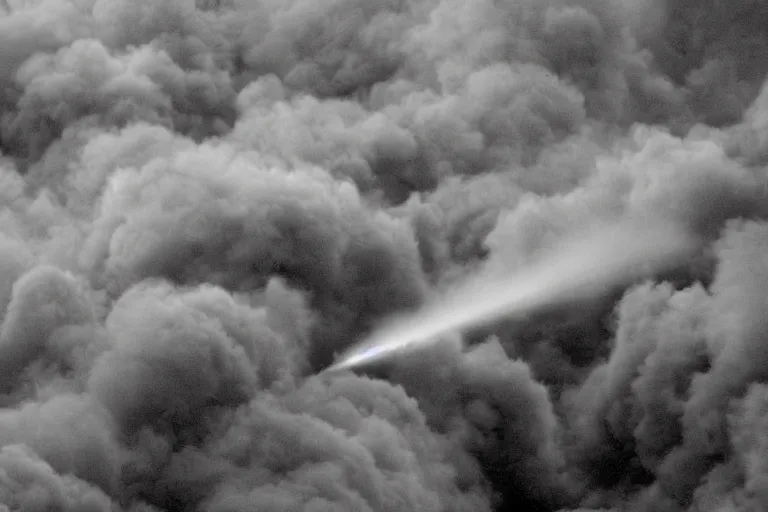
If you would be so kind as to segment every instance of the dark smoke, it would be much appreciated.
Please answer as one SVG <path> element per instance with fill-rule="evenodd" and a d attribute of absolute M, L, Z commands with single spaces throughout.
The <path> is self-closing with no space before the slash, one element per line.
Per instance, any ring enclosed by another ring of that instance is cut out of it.
<path fill-rule="evenodd" d="M 0 511 L 329 511 L 382 512 L 539 511 L 756 512 L 768 509 L 768 319 L 768 2 L 653 0 L 5 0 L 0 12 Z M 443 343 L 369 369 L 366 375 L 316 373 L 392 316 L 414 311 L 457 281 L 481 270 L 520 271 L 566 239 L 621 218 L 673 224 L 702 243 L 689 262 L 596 301 L 447 336 Z"/>

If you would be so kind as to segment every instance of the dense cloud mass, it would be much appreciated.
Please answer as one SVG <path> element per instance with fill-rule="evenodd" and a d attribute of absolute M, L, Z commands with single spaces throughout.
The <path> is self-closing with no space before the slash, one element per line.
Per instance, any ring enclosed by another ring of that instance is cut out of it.
<path fill-rule="evenodd" d="M 6 0 L 0 4 L 0 511 L 411 512 L 555 511 L 566 512 L 756 512 L 768 509 L 768 195 L 768 1 L 646 0 Z M 363 371 L 317 374 L 345 349 L 397 314 L 416 311 L 453 284 L 489 267 L 498 271 L 523 269 L 561 241 L 617 218 L 671 224 L 698 242 L 687 261 L 594 299 L 444 337 L 443 342 Z"/>

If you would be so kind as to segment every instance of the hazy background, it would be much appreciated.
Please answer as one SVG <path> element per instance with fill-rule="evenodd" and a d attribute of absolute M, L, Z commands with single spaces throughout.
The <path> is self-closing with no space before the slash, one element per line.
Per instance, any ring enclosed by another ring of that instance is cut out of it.
<path fill-rule="evenodd" d="M 0 505 L 7 511 L 406 512 L 559 511 L 757 512 L 768 508 L 768 227 L 768 3 L 761 0 L 258 0 L 6 0 L 0 4 Z M 374 370 L 379 379 L 349 374 L 313 376 L 394 314 L 408 313 L 478 269 L 521 270 L 561 242 L 610 220 L 647 217 L 680 227 L 701 241 L 694 255 L 674 268 L 601 298 L 466 333 L 467 351 L 449 342 Z"/>

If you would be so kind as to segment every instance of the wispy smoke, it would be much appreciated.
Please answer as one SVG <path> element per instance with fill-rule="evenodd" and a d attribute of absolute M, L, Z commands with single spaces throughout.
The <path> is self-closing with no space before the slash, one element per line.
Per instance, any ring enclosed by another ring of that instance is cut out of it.
<path fill-rule="evenodd" d="M 521 268 L 513 276 L 485 275 L 472 276 L 469 280 L 410 316 L 391 321 L 389 326 L 378 330 L 364 343 L 356 347 L 327 370 L 331 371 L 354 368 L 436 342 L 436 337 L 458 330 L 474 327 L 506 316 L 520 318 L 563 303 L 593 299 L 610 292 L 613 287 L 627 285 L 645 273 L 659 272 L 672 265 L 677 264 L 692 252 L 695 246 L 687 233 L 666 227 L 642 226 L 633 221 L 604 227 L 596 232 L 583 234 L 581 239 L 562 244 L 540 258 L 535 266 Z"/>
<path fill-rule="evenodd" d="M 766 509 L 766 308 L 768 304 L 768 115 L 768 8 L 760 2 L 464 0 L 8 0 L 0 3 L 0 510 L 127 511 L 328 511 L 754 511 Z M 364 369 L 367 375 L 321 372 L 350 347 L 383 333 L 398 342 L 432 337 L 441 342 Z M 412 318 L 419 336 L 402 338 L 386 328 Z M 478 274 L 492 281 L 471 287 Z"/>

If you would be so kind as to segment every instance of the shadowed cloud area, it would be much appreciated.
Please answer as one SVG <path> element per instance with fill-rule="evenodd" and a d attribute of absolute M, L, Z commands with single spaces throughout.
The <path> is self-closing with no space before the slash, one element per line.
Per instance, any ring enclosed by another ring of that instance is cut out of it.
<path fill-rule="evenodd" d="M 502 512 L 758 512 L 768 509 L 768 116 L 768 3 L 760 1 L 578 0 L 6 0 L 0 3 L 0 512 L 239 512 Z M 385 333 L 397 343 L 406 322 L 433 342 L 351 371 L 323 372 L 348 350 Z"/>

